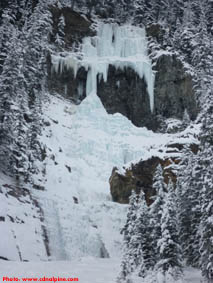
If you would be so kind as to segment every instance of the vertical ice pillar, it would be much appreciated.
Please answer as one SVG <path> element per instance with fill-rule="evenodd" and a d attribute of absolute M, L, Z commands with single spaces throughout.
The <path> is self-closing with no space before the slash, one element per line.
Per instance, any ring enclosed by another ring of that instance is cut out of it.
<path fill-rule="evenodd" d="M 75 76 L 79 67 L 83 67 L 88 70 L 86 91 L 87 95 L 97 92 L 97 83 L 98 77 L 103 76 L 105 83 L 107 80 L 107 76 L 109 65 L 111 65 L 121 69 L 127 68 L 131 68 L 138 74 L 140 78 L 144 78 L 147 84 L 147 90 L 149 95 L 150 107 L 152 113 L 154 108 L 154 75 L 152 69 L 152 64 L 148 54 L 147 40 L 144 28 L 128 25 L 118 26 L 120 25 L 114 23 L 108 24 L 100 23 L 98 27 L 97 35 L 93 37 L 88 37 L 83 39 L 81 54 L 82 54 L 81 59 L 77 61 L 77 57 L 72 54 L 64 58 L 60 57 L 53 57 L 54 71 L 61 71 L 64 67 L 73 69 Z"/>
<path fill-rule="evenodd" d="M 82 48 L 84 56 L 81 65 L 86 67 L 88 69 L 87 84 L 87 95 L 97 91 L 97 85 L 98 75 L 103 77 L 105 82 L 107 79 L 107 75 L 109 64 L 122 69 L 126 67 L 132 68 L 142 79 L 144 77 L 147 84 L 147 90 L 149 95 L 150 107 L 152 113 L 154 108 L 154 74 L 153 74 L 151 61 L 148 56 L 146 35 L 144 28 L 137 27 L 129 25 L 120 26 L 117 24 L 105 24 L 101 23 L 98 28 L 97 37 L 85 39 Z"/>

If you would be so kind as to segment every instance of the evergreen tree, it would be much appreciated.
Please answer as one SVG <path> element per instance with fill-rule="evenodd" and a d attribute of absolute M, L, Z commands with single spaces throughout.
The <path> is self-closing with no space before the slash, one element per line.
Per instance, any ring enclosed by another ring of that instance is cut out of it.
<path fill-rule="evenodd" d="M 169 274 L 176 278 L 180 276 L 182 272 L 181 253 L 181 248 L 179 243 L 178 226 L 178 222 L 176 214 L 176 198 L 173 186 L 171 180 L 168 185 L 168 192 L 165 198 L 165 203 L 163 207 L 163 212 L 161 220 L 161 239 L 158 240 L 159 260 L 156 266 L 157 270 L 162 272 L 166 276 Z"/>
<path fill-rule="evenodd" d="M 184 128 L 188 126 L 190 123 L 191 122 L 187 109 L 184 110 L 183 119 L 183 126 Z"/>
<path fill-rule="evenodd" d="M 178 38 L 177 36 L 176 41 L 174 47 L 176 49 L 182 53 L 186 61 L 191 62 L 192 60 L 191 50 L 195 49 L 194 48 L 194 35 L 196 31 L 196 27 L 193 22 L 194 22 L 195 15 L 194 14 L 194 10 L 192 10 L 192 7 L 191 2 L 186 2 L 185 4 L 183 16 L 181 23 L 181 25 L 179 25 L 179 30 L 177 30 Z"/>
<path fill-rule="evenodd" d="M 156 169 L 155 174 L 153 180 L 153 188 L 155 189 L 156 193 L 155 198 L 154 196 L 154 201 L 150 207 L 150 212 L 153 230 L 152 233 L 153 245 L 155 248 L 155 260 L 157 261 L 159 255 L 157 249 L 156 250 L 158 240 L 161 239 L 161 224 L 162 212 L 164 203 L 165 195 L 166 185 L 164 182 L 163 171 L 161 166 L 160 163 Z"/>
<path fill-rule="evenodd" d="M 23 58 L 21 43 L 18 38 L 19 34 L 18 31 L 14 32 L 7 58 L 6 57 L 5 62 L 1 77 L 0 101 L 1 109 L 0 113 L 1 117 L 1 133 L 0 137 L 1 155 L 1 166 L 5 169 L 12 173 L 15 173 L 14 170 L 15 167 L 13 155 L 14 145 L 18 134 L 16 126 L 19 122 L 18 120 L 20 111 L 19 106 L 19 95 L 23 90 L 23 97 L 25 94 L 22 83 L 22 79 L 20 76 L 22 63 L 21 58 Z M 21 80 L 19 82 L 19 77 Z"/>
<path fill-rule="evenodd" d="M 179 174 L 177 184 L 177 196 L 179 228 L 180 240 L 182 248 L 184 258 L 186 259 L 186 263 L 191 266 L 199 267 L 199 258 L 200 260 L 199 245 L 200 237 L 199 230 L 201 213 L 200 198 L 200 188 L 201 184 L 200 175 L 200 167 L 198 163 L 199 158 L 195 155 L 189 153 L 189 149 L 185 149 L 183 162 L 180 165 L 180 170 L 181 174 Z"/>
<path fill-rule="evenodd" d="M 34 10 L 33 14 L 25 24 L 24 28 L 23 41 L 25 43 L 25 47 L 23 72 L 26 82 L 26 89 L 28 96 L 28 106 L 29 110 L 27 115 L 27 119 L 29 122 L 30 129 L 28 134 L 29 148 L 29 153 L 31 162 L 30 169 L 31 173 L 38 171 L 33 164 L 34 160 L 42 160 L 41 151 L 41 146 L 38 138 L 40 134 L 42 122 L 41 120 L 42 108 L 42 99 L 44 94 L 45 88 L 45 79 L 47 75 L 46 70 L 46 59 L 48 42 L 50 34 L 52 31 L 52 24 L 51 15 L 48 9 L 48 1 L 46 2 L 40 1 Z"/>
<path fill-rule="evenodd" d="M 143 192 L 140 193 L 139 198 L 133 191 L 130 201 L 130 207 L 127 216 L 127 221 L 122 231 L 124 235 L 124 254 L 123 259 L 121 265 L 121 272 L 118 279 L 118 282 L 127 282 L 130 280 L 130 276 L 132 272 L 137 271 L 139 276 L 146 277 L 149 271 L 152 271 L 155 265 L 155 257 L 154 246 L 152 236 L 153 235 L 152 231 L 154 228 L 151 219 L 151 215 L 145 199 L 145 196 Z"/>
<path fill-rule="evenodd" d="M 184 9 L 184 5 L 182 0 L 177 0 L 172 2 L 173 8 L 173 13 L 171 13 L 172 15 L 172 20 L 171 24 L 173 29 L 174 29 L 174 32 L 177 28 L 178 19 L 181 23 L 181 19 L 183 19 Z"/>
<path fill-rule="evenodd" d="M 1 146 L 1 167 L 10 172 L 18 179 L 22 175 L 26 181 L 30 172 L 28 169 L 34 167 L 29 165 L 29 160 L 39 159 L 41 155 L 41 147 L 38 138 L 41 127 L 41 123 L 39 114 L 41 113 L 41 97 L 45 87 L 44 83 L 46 73 L 45 69 L 46 55 L 46 48 L 48 41 L 48 36 L 51 30 L 51 23 L 50 14 L 47 8 L 48 3 L 45 4 L 41 1 L 35 9 L 34 13 L 30 17 L 26 17 L 23 21 L 24 24 L 21 31 L 14 27 L 12 30 L 12 36 L 7 46 L 7 52 L 2 70 L 1 79 L 0 100 L 1 112 L 0 110 L 1 130 L 0 140 Z"/>
<path fill-rule="evenodd" d="M 213 282 L 213 187 L 213 168 L 212 164 L 213 146 L 213 141 L 212 137 L 213 129 L 213 111 L 212 96 L 212 92 L 209 92 L 206 100 L 205 107 L 205 113 L 203 119 L 201 134 L 201 148 L 199 161 L 201 169 L 201 177 L 202 181 L 201 185 L 202 189 L 201 227 L 200 251 L 201 253 L 201 268 L 203 276 L 209 281 L 207 282 Z"/>
<path fill-rule="evenodd" d="M 201 224 L 201 246 L 200 250 L 201 254 L 201 268 L 203 276 L 207 279 L 209 283 L 213 281 L 213 166 L 211 160 L 212 153 L 213 151 L 212 147 L 207 144 L 204 148 L 202 156 L 203 156 L 205 163 L 205 170 L 203 178 L 202 203 L 202 208 L 201 213 L 202 211 Z"/>
<path fill-rule="evenodd" d="M 62 14 L 59 19 L 58 27 L 57 31 L 58 30 L 57 34 L 56 35 L 55 42 L 58 46 L 59 48 L 63 48 L 65 44 L 64 39 L 65 33 L 64 28 L 65 30 L 65 20 L 63 14 Z"/>
<path fill-rule="evenodd" d="M 213 1 L 206 0 L 205 2 L 206 6 L 206 14 L 207 24 L 208 32 L 211 36 L 211 40 L 213 36 Z"/>
<path fill-rule="evenodd" d="M 122 235 L 123 233 L 124 241 L 123 256 L 121 264 L 121 271 L 118 278 L 118 282 L 127 282 L 131 279 L 129 279 L 129 275 L 135 270 L 137 263 L 138 258 L 136 254 L 138 245 L 137 240 L 135 237 L 135 225 L 137 217 L 138 205 L 137 196 L 134 190 L 132 193 L 129 200 L 129 208 L 128 210 L 126 223 L 124 227 L 121 231 Z"/>
<path fill-rule="evenodd" d="M 205 83 L 206 85 L 209 80 L 208 75 L 209 77 L 210 73 L 211 67 L 209 63 L 211 60 L 211 46 L 207 28 L 207 25 L 206 12 L 202 2 L 199 1 L 200 8 L 199 11 L 200 14 L 199 19 L 199 23 L 194 33 L 194 48 L 192 54 L 192 63 L 195 68 L 196 68 L 196 72 L 198 77 L 197 85 L 196 86 L 198 90 L 202 87 L 203 89 Z"/>
<path fill-rule="evenodd" d="M 14 35 L 16 32 L 15 22 L 13 13 L 10 8 L 6 9 L 5 9 L 2 16 L 2 22 L 0 26 L 0 75 L 1 73 L 3 68 L 4 62 L 10 49 L 11 40 L 14 39 Z"/>
<path fill-rule="evenodd" d="M 150 220 L 151 216 L 146 202 L 144 193 L 142 192 L 140 193 L 138 204 L 138 210 L 137 219 L 135 225 L 135 236 L 138 246 L 137 244 L 137 249 L 135 252 L 137 260 L 136 265 L 139 266 L 139 276 L 143 277 L 147 277 L 148 272 L 153 270 L 155 263 L 155 255 L 152 235 L 153 235 L 152 231 L 153 227 Z"/>
<path fill-rule="evenodd" d="M 189 170 L 187 170 L 187 168 L 189 160 L 189 155 L 187 154 L 187 150 L 182 154 L 186 154 L 185 157 L 180 165 L 180 172 L 177 179 L 176 189 L 177 195 L 177 211 L 178 215 L 179 227 L 180 242 L 182 247 L 183 255 L 186 259 L 188 253 L 189 243 L 189 238 L 191 231 L 190 232 L 191 222 L 190 217 L 191 209 L 191 205 L 189 201 L 190 189 L 188 185 L 188 180 L 189 180 L 188 176 Z"/>
<path fill-rule="evenodd" d="M 136 0 L 135 3 L 135 17 L 134 19 L 136 23 L 141 23 L 145 25 L 147 23 L 152 21 L 153 20 L 153 16 L 151 12 L 151 4 L 146 0 Z"/>

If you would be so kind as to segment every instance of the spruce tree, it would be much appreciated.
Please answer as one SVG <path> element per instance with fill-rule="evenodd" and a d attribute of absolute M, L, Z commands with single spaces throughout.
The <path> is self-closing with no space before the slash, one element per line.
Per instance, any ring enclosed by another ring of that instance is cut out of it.
<path fill-rule="evenodd" d="M 155 174 L 153 180 L 153 187 L 156 191 L 156 195 L 153 197 L 154 201 L 150 207 L 151 222 L 152 228 L 153 226 L 152 233 L 153 245 L 155 248 L 154 253 L 155 251 L 155 259 L 157 262 L 159 254 L 156 247 L 158 241 L 161 237 L 161 224 L 162 212 L 165 199 L 165 195 L 166 185 L 164 181 L 163 172 L 161 165 L 159 164 L 156 169 Z"/>
<path fill-rule="evenodd" d="M 153 235 L 152 231 L 153 227 L 151 222 L 150 219 L 151 217 L 149 209 L 146 202 L 144 193 L 142 192 L 141 192 L 139 197 L 138 206 L 138 210 L 137 219 L 135 225 L 135 240 L 136 238 L 138 244 L 137 249 L 135 252 L 137 260 L 136 264 L 139 266 L 139 276 L 143 277 L 147 276 L 149 272 L 153 270 L 155 263 L 155 256 L 153 239 L 152 235 Z"/>
<path fill-rule="evenodd" d="M 161 219 L 161 239 L 159 239 L 157 244 L 159 252 L 159 260 L 156 266 L 157 270 L 161 272 L 164 276 L 171 275 L 175 278 L 178 278 L 182 273 L 181 252 L 181 248 L 179 243 L 178 226 L 178 222 L 176 212 L 176 197 L 173 185 L 171 180 L 168 185 L 168 193 L 166 194 L 165 201 L 163 208 L 163 213 Z"/>
<path fill-rule="evenodd" d="M 201 268 L 203 276 L 207 279 L 208 282 L 213 282 L 213 219 L 213 168 L 212 164 L 213 146 L 213 141 L 212 136 L 213 128 L 212 124 L 213 118 L 212 93 L 211 91 L 207 97 L 205 108 L 206 111 L 202 121 L 203 123 L 201 131 L 201 144 L 200 159 L 202 182 L 202 192 L 201 225 L 201 237 L 200 241 L 201 263 Z"/>
<path fill-rule="evenodd" d="M 1 123 L 0 125 L 1 129 L 0 140 L 1 154 L 0 158 L 2 167 L 10 172 L 15 174 L 14 153 L 14 148 L 15 142 L 18 137 L 17 126 L 20 111 L 19 104 L 20 92 L 24 97 L 25 93 L 23 86 L 23 81 L 21 77 L 22 60 L 23 56 L 22 48 L 20 40 L 18 39 L 19 35 L 19 31 L 15 31 L 12 38 L 10 48 L 8 52 L 8 56 L 6 57 L 4 67 L 1 76 L 0 103 L 1 109 L 0 113 L 1 117 Z"/>
<path fill-rule="evenodd" d="M 2 71 L 4 63 L 10 49 L 11 41 L 13 40 L 15 32 L 16 34 L 17 32 L 17 28 L 15 25 L 15 21 L 13 13 L 10 8 L 6 9 L 5 9 L 2 16 L 2 22 L 0 26 L 0 75 Z"/>
<path fill-rule="evenodd" d="M 121 231 L 123 235 L 124 240 L 123 245 L 123 256 L 121 264 L 121 271 L 118 278 L 118 282 L 128 282 L 130 274 L 135 270 L 136 266 L 137 257 L 135 253 L 137 249 L 137 242 L 135 242 L 135 225 L 137 217 L 138 205 L 138 197 L 135 192 L 133 190 L 129 200 L 129 208 L 128 210 L 126 223 L 124 227 Z"/>
<path fill-rule="evenodd" d="M 192 53 L 192 63 L 195 68 L 196 68 L 196 72 L 198 77 L 198 81 L 196 86 L 198 89 L 203 88 L 204 88 L 204 84 L 207 85 L 208 81 L 208 76 L 209 78 L 211 68 L 210 64 L 211 58 L 211 48 L 210 39 L 208 34 L 208 30 L 205 7 L 204 7 L 202 2 L 201 4 L 199 0 L 200 9 L 199 10 L 200 15 L 199 16 L 199 23 L 194 33 L 194 47 Z"/>
<path fill-rule="evenodd" d="M 202 208 L 201 213 L 202 211 L 201 224 L 201 241 L 200 245 L 201 245 L 200 249 L 201 255 L 201 267 L 202 273 L 209 283 L 213 283 L 213 167 L 212 163 L 211 158 L 213 151 L 212 146 L 206 145 L 203 150 L 203 157 L 205 161 L 205 165 L 206 165 L 204 174 L 203 178 L 202 203 Z"/>
<path fill-rule="evenodd" d="M 201 168 L 199 164 L 199 155 L 195 155 L 191 153 L 189 148 L 186 148 L 184 152 L 184 157 L 182 163 L 178 166 L 180 166 L 180 170 L 176 187 L 177 197 L 177 203 L 178 207 L 177 211 L 178 215 L 180 240 L 184 257 L 188 266 L 199 267 L 199 261 L 200 257 L 199 248 L 200 235 L 199 231 L 201 212 L 201 203 L 200 205 L 201 190 L 200 190 L 202 181 L 200 172 Z"/>
<path fill-rule="evenodd" d="M 35 167 L 29 164 L 29 160 L 40 159 L 41 153 L 41 146 L 38 138 L 41 128 L 41 121 L 40 116 L 41 112 L 41 98 L 45 88 L 46 64 L 46 49 L 48 45 L 48 37 L 51 31 L 51 16 L 48 10 L 48 2 L 40 1 L 32 14 L 27 13 L 27 17 L 23 12 L 23 20 L 18 20 L 23 24 L 17 28 L 13 25 L 10 34 L 5 32 L 5 36 L 11 37 L 7 44 L 7 50 L 2 67 L 0 97 L 0 104 L 1 108 L 0 114 L 1 128 L 0 143 L 1 151 L 0 158 L 2 168 L 11 173 L 18 179 L 22 175 L 25 180 L 28 179 L 29 169 Z M 14 21 L 7 17 L 5 19 L 9 19 L 8 25 Z M 3 25 L 6 29 L 6 24 Z"/>
<path fill-rule="evenodd" d="M 58 32 L 56 34 L 55 42 L 59 48 L 63 48 L 65 45 L 64 39 L 65 33 L 65 20 L 63 14 L 62 14 L 59 19 L 58 26 Z"/>
<path fill-rule="evenodd" d="M 51 15 L 48 9 L 48 1 L 46 2 L 40 1 L 35 8 L 32 15 L 25 24 L 24 28 L 23 41 L 25 44 L 26 49 L 24 55 L 24 62 L 23 71 L 26 83 L 26 89 L 28 96 L 28 106 L 29 110 L 27 114 L 30 128 L 28 133 L 29 149 L 29 153 L 31 162 L 30 169 L 31 173 L 36 173 L 39 169 L 34 166 L 34 160 L 42 160 L 41 147 L 39 140 L 39 136 L 41 132 L 42 120 L 41 122 L 42 106 L 42 100 L 44 95 L 46 84 L 45 86 L 46 80 L 45 79 L 47 75 L 46 57 L 49 37 L 52 30 L 52 22 Z"/>

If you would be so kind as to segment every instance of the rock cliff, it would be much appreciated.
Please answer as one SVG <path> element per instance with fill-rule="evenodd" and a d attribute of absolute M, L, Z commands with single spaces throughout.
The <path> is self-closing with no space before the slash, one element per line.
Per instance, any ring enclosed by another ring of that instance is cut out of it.
<path fill-rule="evenodd" d="M 163 158 L 157 157 L 159 156 L 154 156 L 146 160 L 141 160 L 139 163 L 133 164 L 129 167 L 125 169 L 125 173 L 121 174 L 117 168 L 113 168 L 111 176 L 109 180 L 110 185 L 110 189 L 113 201 L 121 203 L 128 203 L 132 190 L 133 190 L 138 194 L 142 190 L 144 191 L 148 205 L 152 202 L 151 197 L 155 195 L 155 191 L 152 186 L 153 184 L 153 179 L 156 169 L 159 164 L 163 167 L 163 174 L 165 183 L 168 184 L 170 178 L 174 184 L 176 183 L 178 166 L 181 160 L 181 152 L 184 146 L 181 144 L 169 144 L 167 151 L 167 157 Z M 189 148 L 195 154 L 197 154 L 199 148 L 197 144 L 191 144 Z"/>

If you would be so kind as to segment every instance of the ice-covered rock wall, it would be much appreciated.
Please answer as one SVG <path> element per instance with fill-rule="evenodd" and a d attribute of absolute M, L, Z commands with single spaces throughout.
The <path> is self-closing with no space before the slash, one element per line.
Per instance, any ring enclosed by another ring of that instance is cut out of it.
<path fill-rule="evenodd" d="M 117 24 L 107 24 L 101 23 L 98 27 L 97 35 L 93 37 L 87 37 L 83 39 L 81 52 L 77 53 L 70 53 L 63 57 L 58 55 L 52 55 L 53 70 L 56 72 L 61 72 L 65 69 L 72 69 L 76 77 L 79 68 L 84 67 L 87 72 L 86 94 L 88 95 L 93 92 L 97 93 L 97 82 L 102 76 L 106 83 L 107 80 L 109 64 L 115 67 L 118 69 L 131 68 L 138 74 L 141 79 L 145 78 L 148 94 L 149 94 L 150 106 L 151 111 L 153 111 L 154 105 L 154 75 L 152 69 L 152 65 L 147 52 L 147 41 L 144 27 L 143 28 L 127 25 L 120 26 Z"/>

